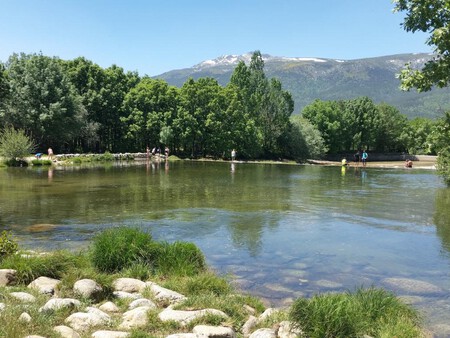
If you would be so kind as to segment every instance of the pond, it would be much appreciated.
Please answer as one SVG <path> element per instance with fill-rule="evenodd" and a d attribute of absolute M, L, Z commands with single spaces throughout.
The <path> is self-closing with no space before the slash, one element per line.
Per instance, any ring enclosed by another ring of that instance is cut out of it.
<path fill-rule="evenodd" d="M 450 334 L 450 205 L 450 193 L 433 170 L 405 169 L 348 168 L 344 171 L 339 167 L 214 162 L 178 161 L 172 162 L 110 165 L 97 167 L 11 168 L 0 170 L 0 230 L 10 229 L 24 247 L 45 249 L 86 247 L 98 230 L 121 224 L 139 227 L 150 232 L 155 239 L 171 241 L 180 240 L 194 242 L 202 249 L 210 266 L 220 273 L 228 274 L 242 290 L 262 298 L 274 306 L 289 305 L 295 298 L 325 292 L 352 290 L 359 286 L 377 286 L 389 289 L 404 297 L 423 313 L 428 327 L 443 335 Z"/>

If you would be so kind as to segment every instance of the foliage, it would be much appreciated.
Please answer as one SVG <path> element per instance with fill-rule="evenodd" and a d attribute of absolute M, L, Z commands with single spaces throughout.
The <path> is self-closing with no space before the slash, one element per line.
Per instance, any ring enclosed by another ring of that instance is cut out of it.
<path fill-rule="evenodd" d="M 400 77 L 404 89 L 416 88 L 420 91 L 428 91 L 432 89 L 433 85 L 440 87 L 447 87 L 450 81 L 450 43 L 450 18 L 449 14 L 450 10 L 450 4 L 448 1 L 424 0 L 395 0 L 395 11 L 405 11 L 405 18 L 403 24 L 404 29 L 409 32 L 421 31 L 429 34 L 427 44 L 434 47 L 434 51 L 436 55 L 433 59 L 425 63 L 424 67 L 421 70 L 415 69 L 410 64 L 401 72 Z"/>
<path fill-rule="evenodd" d="M 300 161 L 306 159 L 316 159 L 320 158 L 327 153 L 327 146 L 325 145 L 325 141 L 321 135 L 320 131 L 308 120 L 299 115 L 295 115 L 290 118 L 292 126 L 288 144 L 291 148 L 289 151 L 293 158 Z"/>
<path fill-rule="evenodd" d="M 442 177 L 447 185 L 448 186 L 450 186 L 450 146 L 441 150 L 438 155 L 437 165 L 438 169 L 438 172 Z"/>
<path fill-rule="evenodd" d="M 91 251 L 92 261 L 95 267 L 101 271 L 106 272 L 116 272 L 131 266 L 132 264 L 143 260 L 148 250 L 152 243 L 152 238 L 150 234 L 143 232 L 136 228 L 121 226 L 102 231 L 94 237 Z"/>
<path fill-rule="evenodd" d="M 6 231 L 2 231 L 1 235 L 0 236 L 0 260 L 1 260 L 5 257 L 13 254 L 17 252 L 18 248 L 18 244 L 17 243 L 12 237 L 10 232 Z"/>
<path fill-rule="evenodd" d="M 35 146 L 31 139 L 27 136 L 23 130 L 17 130 L 12 127 L 7 127 L 0 133 L 0 156 L 1 156 L 9 160 L 21 159 L 29 154 L 35 150 Z"/>
<path fill-rule="evenodd" d="M 51 165 L 52 165 L 52 161 L 50 160 L 37 159 L 33 159 L 31 162 L 33 166 Z"/>
<path fill-rule="evenodd" d="M 365 335 L 380 337 L 387 336 L 415 337 L 422 337 L 419 325 L 419 318 L 416 311 L 404 304 L 390 292 L 372 287 L 367 289 L 359 288 L 354 293 L 349 292 L 340 294 L 323 294 L 314 296 L 310 299 L 300 298 L 295 301 L 291 308 L 290 317 L 293 322 L 304 331 L 307 336 L 312 338 L 327 337 L 361 337 Z"/>

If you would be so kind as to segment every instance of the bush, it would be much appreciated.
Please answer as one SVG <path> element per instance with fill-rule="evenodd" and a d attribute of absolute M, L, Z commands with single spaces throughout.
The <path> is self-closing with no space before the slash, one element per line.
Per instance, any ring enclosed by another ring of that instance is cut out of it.
<path fill-rule="evenodd" d="M 442 177 L 447 185 L 448 186 L 450 186 L 450 147 L 448 147 L 440 151 L 440 152 L 438 156 L 437 165 L 438 172 Z"/>
<path fill-rule="evenodd" d="M 105 272 L 117 272 L 123 269 L 131 266 L 135 263 L 144 261 L 146 256 L 152 245 L 152 238 L 150 234 L 142 232 L 138 229 L 122 226 L 103 231 L 94 237 L 91 256 L 93 264 L 98 270 Z"/>
<path fill-rule="evenodd" d="M 409 337 L 413 338 L 420 337 L 419 318 L 417 312 L 403 303 L 393 294 L 385 290 L 373 288 L 365 289 L 360 288 L 353 293 L 333 294 L 325 294 L 317 295 L 309 299 L 300 298 L 295 301 L 291 308 L 290 315 L 291 320 L 309 337 L 334 337 L 338 338 L 361 337 L 365 335 L 380 337 L 385 336 L 392 337 L 401 332 L 401 337 Z"/>
<path fill-rule="evenodd" d="M 10 232 L 4 231 L 3 230 L 0 236 L 0 260 L 7 256 L 11 255 L 17 252 L 18 248 L 18 244 L 15 240 L 11 238 L 11 236 Z"/>
<path fill-rule="evenodd" d="M 186 242 L 180 242 L 178 241 L 171 244 L 166 242 L 160 243 L 156 252 L 154 251 L 151 259 L 155 267 L 157 273 L 165 275 L 185 275 L 190 276 L 195 275 L 205 270 L 206 264 L 204 256 L 200 249 L 195 244 Z"/>
<path fill-rule="evenodd" d="M 24 130 L 16 130 L 12 127 L 6 127 L 0 135 L 0 155 L 6 159 L 10 165 L 16 165 L 21 163 L 16 161 L 21 159 L 31 153 L 35 151 L 35 145 L 28 136 L 26 136 Z"/>

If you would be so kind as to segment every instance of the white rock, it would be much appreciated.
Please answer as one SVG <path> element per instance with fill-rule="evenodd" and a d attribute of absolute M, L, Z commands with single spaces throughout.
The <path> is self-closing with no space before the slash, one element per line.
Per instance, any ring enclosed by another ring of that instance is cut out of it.
<path fill-rule="evenodd" d="M 146 283 L 140 280 L 132 278 L 119 278 L 114 281 L 112 285 L 113 285 L 115 291 L 122 291 L 131 293 L 136 292 L 140 292 L 146 287 Z"/>
<path fill-rule="evenodd" d="M 70 308 L 70 309 L 81 306 L 81 302 L 75 299 L 67 298 L 52 298 L 43 306 L 39 309 L 39 312 L 48 311 L 55 311 L 64 308 Z"/>
<path fill-rule="evenodd" d="M 186 299 L 187 298 L 183 295 L 177 292 L 162 287 L 152 282 L 146 282 L 146 286 L 151 290 L 154 295 L 156 300 L 159 301 L 167 301 L 172 304 L 179 302 Z"/>
<path fill-rule="evenodd" d="M 31 322 L 32 318 L 31 317 L 28 313 L 24 312 L 19 316 L 19 321 L 21 321 L 27 323 Z"/>
<path fill-rule="evenodd" d="M 102 331 L 97 331 L 92 334 L 92 337 L 95 338 L 124 338 L 129 336 L 131 334 L 127 332 L 118 331 L 114 331 L 100 330 Z"/>
<path fill-rule="evenodd" d="M 4 303 L 0 303 L 0 312 L 4 310 L 6 306 Z"/>
<path fill-rule="evenodd" d="M 123 291 L 114 291 L 113 294 L 116 298 L 123 299 L 127 299 L 134 300 L 139 299 L 144 297 L 139 293 L 131 293 Z"/>
<path fill-rule="evenodd" d="M 102 291 L 102 288 L 98 283 L 91 279 L 82 279 L 74 283 L 73 289 L 75 293 L 83 297 L 90 298 L 95 297 L 95 295 Z"/>
<path fill-rule="evenodd" d="M 53 328 L 54 331 L 58 333 L 64 338 L 81 338 L 81 337 L 76 331 L 69 327 L 67 326 L 61 325 Z"/>
<path fill-rule="evenodd" d="M 173 334 L 166 336 L 166 338 L 199 338 L 198 335 L 197 335 L 193 333 L 177 333 Z"/>
<path fill-rule="evenodd" d="M 30 335 L 23 338 L 47 338 L 42 336 L 37 335 Z"/>
<path fill-rule="evenodd" d="M 280 310 L 272 308 L 267 308 L 258 318 L 258 322 L 261 322 L 268 318 L 275 313 L 276 313 Z"/>
<path fill-rule="evenodd" d="M 36 297 L 28 293 L 24 292 L 11 292 L 9 295 L 23 302 L 30 303 L 32 303 L 36 301 Z"/>
<path fill-rule="evenodd" d="M 0 269 L 0 286 L 7 286 L 14 285 L 17 277 L 17 271 L 13 269 Z"/>
<path fill-rule="evenodd" d="M 232 338 L 236 337 L 236 335 L 233 329 L 229 327 L 225 327 L 221 326 L 219 327 L 215 326 L 203 325 L 198 325 L 194 327 L 192 332 L 202 337 L 221 338 Z"/>
<path fill-rule="evenodd" d="M 261 328 L 252 333 L 249 337 L 250 338 L 277 338 L 275 330 L 267 328 Z"/>
<path fill-rule="evenodd" d="M 295 328 L 290 321 L 284 321 L 282 323 L 281 321 L 278 331 L 278 338 L 292 338 L 301 337 L 303 333 L 299 328 Z"/>
<path fill-rule="evenodd" d="M 244 336 L 244 337 L 248 337 L 252 331 L 253 329 L 257 324 L 257 318 L 254 316 L 250 316 L 248 320 L 243 324 L 242 328 L 242 332 Z"/>
<path fill-rule="evenodd" d="M 151 310 L 153 308 L 146 306 L 142 306 L 133 309 L 124 313 L 122 316 L 123 321 L 122 322 L 119 326 L 120 331 L 121 330 L 127 330 L 140 327 L 144 327 L 148 323 L 148 319 L 147 312 Z"/>
<path fill-rule="evenodd" d="M 55 289 L 56 287 L 60 282 L 61 281 L 52 278 L 44 277 L 38 277 L 38 278 L 31 282 L 28 286 L 30 288 L 37 289 L 41 294 L 45 294 L 52 295 L 55 293 Z"/>
<path fill-rule="evenodd" d="M 224 318 L 228 318 L 228 316 L 223 312 L 219 310 L 213 309 L 207 309 L 192 311 L 174 310 L 170 308 L 167 308 L 158 314 L 158 318 L 163 321 L 175 321 L 179 323 L 184 326 L 196 319 L 204 316 L 210 314 L 220 316 Z"/>
<path fill-rule="evenodd" d="M 118 306 L 117 305 L 110 301 L 108 301 L 100 306 L 99 309 L 105 312 L 116 313 L 120 312 L 120 310 Z"/>
<path fill-rule="evenodd" d="M 84 332 L 91 329 L 92 327 L 106 325 L 110 324 L 111 320 L 109 316 L 101 311 L 97 309 L 93 310 L 93 308 L 87 308 L 91 312 L 86 313 L 78 312 L 73 314 L 66 318 L 65 322 L 76 331 Z"/>
<path fill-rule="evenodd" d="M 140 298 L 142 299 L 137 299 L 133 301 L 129 304 L 129 309 L 133 309 L 139 307 L 145 306 L 149 307 L 153 309 L 157 308 L 156 304 L 150 300 L 145 298 Z"/>

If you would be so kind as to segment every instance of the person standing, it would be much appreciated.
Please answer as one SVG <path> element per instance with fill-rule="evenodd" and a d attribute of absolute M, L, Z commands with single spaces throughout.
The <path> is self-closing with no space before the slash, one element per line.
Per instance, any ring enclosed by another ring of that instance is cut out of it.
<path fill-rule="evenodd" d="M 354 162 L 355 162 L 357 166 L 359 166 L 360 158 L 360 150 L 356 150 L 358 151 L 354 154 Z"/>
<path fill-rule="evenodd" d="M 232 161 L 234 161 L 236 157 L 236 151 L 234 148 L 231 152 L 231 157 Z"/>
<path fill-rule="evenodd" d="M 49 160 L 53 160 L 53 151 L 51 147 L 49 147 L 48 150 L 48 158 Z"/>
<path fill-rule="evenodd" d="M 367 161 L 368 155 L 365 149 L 364 151 L 363 149 L 362 158 L 363 167 L 366 167 L 366 163 Z"/>

